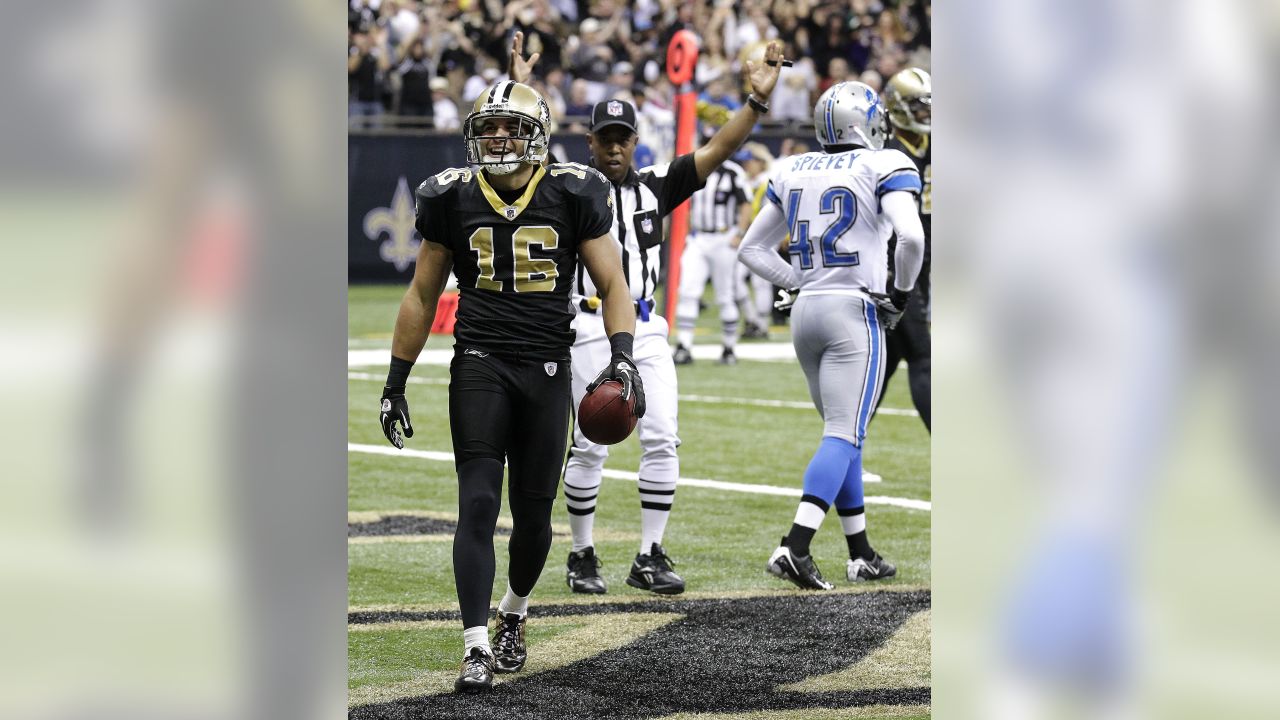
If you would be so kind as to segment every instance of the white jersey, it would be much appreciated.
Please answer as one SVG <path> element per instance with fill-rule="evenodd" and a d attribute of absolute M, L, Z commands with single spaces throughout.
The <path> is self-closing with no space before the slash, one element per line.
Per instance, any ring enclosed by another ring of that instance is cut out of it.
<path fill-rule="evenodd" d="M 800 279 L 800 288 L 811 295 L 831 291 L 839 294 L 868 290 L 884 292 L 887 278 L 888 242 L 893 232 L 892 224 L 880 209 L 880 196 L 899 189 L 919 195 L 922 185 L 915 163 L 899 150 L 872 150 L 861 148 L 841 153 L 812 152 L 789 158 L 772 172 L 765 196 L 785 214 L 790 240 L 788 250 L 792 266 Z"/>

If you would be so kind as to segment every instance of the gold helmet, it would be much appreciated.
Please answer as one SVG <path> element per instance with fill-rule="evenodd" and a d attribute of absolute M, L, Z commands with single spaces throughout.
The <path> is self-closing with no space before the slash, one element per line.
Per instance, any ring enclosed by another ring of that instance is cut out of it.
<path fill-rule="evenodd" d="M 923 134 L 931 132 L 931 76 L 925 71 L 918 68 L 907 68 L 893 75 L 887 84 L 883 94 L 892 124 L 895 128 Z"/>
<path fill-rule="evenodd" d="M 501 81 L 484 90 L 476 100 L 463 125 L 464 140 L 466 144 L 468 163 L 482 167 L 496 175 L 505 175 L 516 171 L 521 163 L 540 164 L 545 161 L 549 149 L 551 119 L 548 105 L 540 94 L 531 86 L 510 81 Z M 486 121 L 501 118 L 513 118 L 518 120 L 518 131 L 504 138 L 510 141 L 524 141 L 523 153 L 518 154 L 506 148 L 501 156 L 495 157 L 488 153 L 486 144 L 496 136 L 484 134 Z"/>

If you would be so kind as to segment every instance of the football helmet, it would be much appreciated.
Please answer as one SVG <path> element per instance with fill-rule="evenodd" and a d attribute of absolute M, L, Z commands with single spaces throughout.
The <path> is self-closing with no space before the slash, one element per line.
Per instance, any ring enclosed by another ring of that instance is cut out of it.
<path fill-rule="evenodd" d="M 885 109 L 874 89 L 860 82 L 851 81 L 835 84 L 821 95 L 814 108 L 814 122 L 817 141 L 822 147 L 855 144 L 878 150 L 883 148 L 888 132 Z"/>
<path fill-rule="evenodd" d="M 535 89 L 522 83 L 503 80 L 484 90 L 476 100 L 463 125 L 464 140 L 467 148 L 467 159 L 470 164 L 480 166 L 495 175 L 506 175 L 516 171 L 522 163 L 542 164 L 547 157 L 550 139 L 551 116 L 547 103 Z M 518 121 L 518 130 L 510 136 L 485 135 L 488 121 L 514 118 Z M 495 138 L 506 139 L 503 155 L 496 156 L 489 152 L 489 142 Z M 523 151 L 515 152 L 523 142 Z"/>
<path fill-rule="evenodd" d="M 893 126 L 900 129 L 923 134 L 931 132 L 931 76 L 925 71 L 918 68 L 907 68 L 893 75 L 885 86 L 884 99 Z"/>

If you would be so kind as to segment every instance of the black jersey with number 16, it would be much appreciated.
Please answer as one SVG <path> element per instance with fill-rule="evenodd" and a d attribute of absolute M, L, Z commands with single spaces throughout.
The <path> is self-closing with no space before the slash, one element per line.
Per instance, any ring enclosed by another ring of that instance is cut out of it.
<path fill-rule="evenodd" d="M 565 358 L 574 340 L 569 294 L 577 269 L 579 243 L 610 233 L 614 214 L 609 182 L 595 169 L 572 163 L 560 163 L 538 168 L 518 198 L 493 189 L 482 173 L 465 168 L 449 169 L 425 180 L 416 191 L 416 227 L 424 239 L 450 248 L 460 293 L 455 329 L 457 344 L 484 351 L 525 353 L 536 357 Z"/>

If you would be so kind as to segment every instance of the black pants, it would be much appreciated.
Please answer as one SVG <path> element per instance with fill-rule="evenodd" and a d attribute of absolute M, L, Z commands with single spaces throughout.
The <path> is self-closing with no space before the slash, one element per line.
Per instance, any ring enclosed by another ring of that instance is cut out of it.
<path fill-rule="evenodd" d="M 571 374 L 568 357 L 556 361 L 483 352 L 458 346 L 452 363 L 449 401 L 451 431 L 459 482 L 459 519 L 453 547 L 455 579 L 464 627 L 486 625 L 495 571 L 493 537 L 500 508 L 504 463 L 508 473 L 508 496 L 514 525 L 509 545 L 509 581 L 516 594 L 528 596 L 541 573 L 551 544 L 551 511 L 565 457 L 571 405 Z"/>
<path fill-rule="evenodd" d="M 911 296 L 903 316 L 894 330 L 886 336 L 885 371 L 879 402 L 883 400 L 884 393 L 900 361 L 906 360 L 912 401 L 927 429 L 931 429 L 931 341 L 926 300 L 918 289 Z"/>

